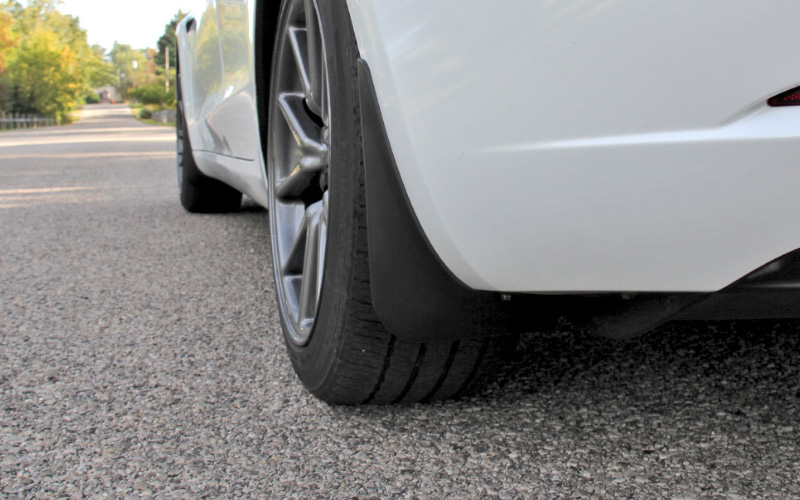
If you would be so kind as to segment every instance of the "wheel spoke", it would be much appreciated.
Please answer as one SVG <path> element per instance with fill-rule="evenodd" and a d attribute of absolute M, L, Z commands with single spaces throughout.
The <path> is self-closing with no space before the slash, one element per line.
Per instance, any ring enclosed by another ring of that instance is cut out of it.
<path fill-rule="evenodd" d="M 293 275 L 302 273 L 304 262 L 308 231 L 308 211 L 306 211 L 295 234 L 290 250 L 283 260 L 282 265 L 282 270 L 285 275 Z"/>
<path fill-rule="evenodd" d="M 316 11 L 313 0 L 305 0 L 306 37 L 307 43 L 308 65 L 308 74 L 310 85 L 310 91 L 311 98 L 307 101 L 309 108 L 313 112 L 318 116 L 322 116 L 322 101 L 321 99 L 323 86 L 322 49 L 322 40 L 320 33 Z"/>
<path fill-rule="evenodd" d="M 322 129 L 309 118 L 303 106 L 302 94 L 284 93 L 279 98 L 281 110 L 296 142 L 298 149 L 296 156 L 299 156 L 299 160 L 284 179 L 278 180 L 279 184 L 276 191 L 277 196 L 284 200 L 297 200 L 328 163 L 328 147 L 322 140 Z"/>
<path fill-rule="evenodd" d="M 299 75 L 302 88 L 306 99 L 310 102 L 312 98 L 311 80 L 309 75 L 307 35 L 307 30 L 304 28 L 291 27 L 289 30 L 289 39 Z"/>
<path fill-rule="evenodd" d="M 283 201 L 295 201 L 299 200 L 304 192 L 312 185 L 322 168 L 313 161 L 305 161 L 309 158 L 302 158 L 294 167 L 287 177 L 278 181 L 279 185 L 276 191 L 277 197 Z"/>
<path fill-rule="evenodd" d="M 300 148 L 304 156 L 314 156 L 327 163 L 327 155 L 328 149 L 326 144 L 322 140 L 322 128 L 317 125 L 308 115 L 303 106 L 303 95 L 295 93 L 284 93 L 279 96 L 279 104 L 284 117 L 294 137 L 295 141 Z"/>
<path fill-rule="evenodd" d="M 303 268 L 303 280 L 300 292 L 299 315 L 301 321 L 315 318 L 321 278 L 320 272 L 322 265 L 321 259 L 322 250 L 320 238 L 322 207 L 321 201 L 308 207 L 305 219 L 307 228 Z"/>
<path fill-rule="evenodd" d="M 327 246 L 328 206 L 329 206 L 329 200 L 328 191 L 326 191 L 321 202 L 322 208 L 321 206 L 320 221 L 318 227 L 318 245 L 319 251 L 317 257 L 318 266 L 317 267 L 317 281 L 316 285 L 317 289 L 317 296 L 321 295 L 321 290 L 323 278 L 325 255 L 325 250 Z"/>

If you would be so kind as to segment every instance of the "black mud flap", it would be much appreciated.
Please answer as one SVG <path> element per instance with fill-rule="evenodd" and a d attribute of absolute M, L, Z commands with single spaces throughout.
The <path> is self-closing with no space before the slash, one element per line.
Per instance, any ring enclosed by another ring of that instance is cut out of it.
<path fill-rule="evenodd" d="M 514 333 L 519 330 L 512 301 L 504 301 L 501 294 L 472 290 L 460 282 L 444 265 L 424 235 L 406 193 L 391 150 L 379 108 L 369 69 L 365 61 L 358 60 L 362 129 L 366 179 L 366 195 L 370 281 L 372 302 L 379 318 L 390 332 L 400 338 L 417 341 L 449 340 L 493 336 Z"/>

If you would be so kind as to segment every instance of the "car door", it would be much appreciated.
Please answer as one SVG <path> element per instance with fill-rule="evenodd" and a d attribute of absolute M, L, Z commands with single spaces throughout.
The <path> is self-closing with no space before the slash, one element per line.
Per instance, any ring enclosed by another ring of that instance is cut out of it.
<path fill-rule="evenodd" d="M 252 24 L 254 0 L 216 0 L 223 71 L 223 87 L 222 99 L 214 117 L 215 123 L 226 148 L 225 154 L 241 159 L 254 160 L 259 153 L 259 140 L 256 107 L 253 62 Z"/>
<path fill-rule="evenodd" d="M 200 3 L 193 8 L 193 18 L 187 25 L 187 41 L 190 47 L 191 61 L 181 61 L 184 74 L 191 75 L 191 96 L 186 96 L 185 102 L 190 107 L 186 111 L 192 139 L 192 149 L 200 151 L 208 151 L 224 154 L 227 149 L 223 138 L 220 133 L 221 125 L 215 118 L 216 112 L 223 99 L 224 86 L 223 65 L 220 49 L 219 34 L 216 0 L 206 0 L 204 4 Z"/>

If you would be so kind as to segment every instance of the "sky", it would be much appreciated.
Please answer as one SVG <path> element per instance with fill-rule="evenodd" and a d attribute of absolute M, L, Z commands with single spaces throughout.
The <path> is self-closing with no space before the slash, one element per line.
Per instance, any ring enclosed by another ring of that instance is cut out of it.
<path fill-rule="evenodd" d="M 89 45 L 99 44 L 109 51 L 113 46 L 114 41 L 130 45 L 136 50 L 149 47 L 155 48 L 159 39 L 164 32 L 165 25 L 169 23 L 175 14 L 182 8 L 186 11 L 193 2 L 185 0 L 138 0 L 126 2 L 122 0 L 63 0 L 58 10 L 63 13 L 79 17 L 81 27 L 87 31 Z"/>

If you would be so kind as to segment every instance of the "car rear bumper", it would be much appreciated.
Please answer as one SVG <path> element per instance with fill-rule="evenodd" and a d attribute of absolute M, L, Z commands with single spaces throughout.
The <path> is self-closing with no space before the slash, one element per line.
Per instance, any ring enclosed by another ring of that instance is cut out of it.
<path fill-rule="evenodd" d="M 795 45 L 800 2 L 779 0 L 767 8 L 757 2 L 717 0 L 687 6 L 668 2 L 571 3 L 511 0 L 501 7 L 482 0 L 349 1 L 360 52 L 372 70 L 376 93 L 399 174 L 419 223 L 438 257 L 461 282 L 476 290 L 528 293 L 666 292 L 705 293 L 721 290 L 750 272 L 800 246 L 800 164 L 800 108 L 769 108 L 767 99 L 799 84 L 797 68 L 787 62 L 785 48 Z"/>
<path fill-rule="evenodd" d="M 604 336 L 626 338 L 645 333 L 667 320 L 696 319 L 750 319 L 774 317 L 800 317 L 800 249 L 789 253 L 750 273 L 733 284 L 716 293 L 686 292 L 625 292 L 550 294 L 516 293 L 510 289 L 501 293 L 471 288 L 448 270 L 426 237 L 402 183 L 386 134 L 367 62 L 359 60 L 359 78 L 366 177 L 371 302 L 388 331 L 402 338 L 419 341 L 484 337 L 531 330 L 560 317 L 585 326 Z"/>

